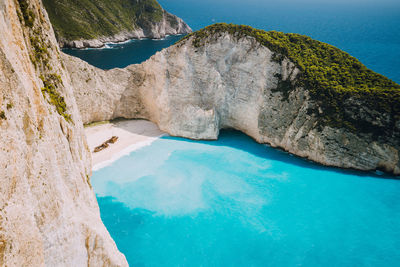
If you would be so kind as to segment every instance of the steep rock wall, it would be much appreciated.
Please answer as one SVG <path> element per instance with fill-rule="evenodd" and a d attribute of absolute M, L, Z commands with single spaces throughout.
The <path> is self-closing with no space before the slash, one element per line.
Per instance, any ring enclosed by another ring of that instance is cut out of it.
<path fill-rule="evenodd" d="M 101 221 L 97 202 L 90 185 L 91 165 L 91 158 L 85 138 L 80 115 L 74 97 L 70 79 L 60 60 L 60 52 L 46 14 L 40 0 L 2 0 L 0 6 L 0 170 L 0 266 L 127 266 L 126 258 L 121 254 Z"/>
<path fill-rule="evenodd" d="M 187 34 L 192 32 L 191 28 L 180 18 L 168 12 L 164 11 L 163 13 L 163 17 L 160 22 L 150 22 L 152 21 L 143 22 L 140 26 L 144 36 L 139 36 L 140 38 L 145 37 L 155 39 L 165 38 L 167 34 L 168 35 Z"/>
<path fill-rule="evenodd" d="M 76 89 L 77 102 L 86 123 L 100 119 L 127 118 L 145 118 L 157 123 L 160 129 L 172 135 L 196 139 L 217 139 L 220 129 L 233 128 L 242 131 L 261 143 L 266 143 L 325 165 L 364 170 L 380 169 L 391 173 L 400 174 L 399 149 L 399 123 L 391 134 L 377 136 L 373 133 L 356 133 L 344 128 L 337 128 L 329 126 L 319 126 L 319 105 L 310 98 L 308 89 L 296 85 L 295 81 L 300 71 L 287 57 L 280 61 L 274 60 L 274 53 L 251 37 L 237 38 L 227 32 L 216 36 L 209 36 L 204 46 L 196 47 L 192 42 L 193 37 L 160 52 L 140 65 L 132 65 L 126 68 L 107 71 L 100 70 L 76 58 L 64 55 L 65 61 Z M 361 123 L 385 123 L 385 114 L 378 114 L 364 102 L 351 101 L 345 104 L 347 115 L 356 118 Z M 102 114 L 101 118 L 96 114 Z"/>

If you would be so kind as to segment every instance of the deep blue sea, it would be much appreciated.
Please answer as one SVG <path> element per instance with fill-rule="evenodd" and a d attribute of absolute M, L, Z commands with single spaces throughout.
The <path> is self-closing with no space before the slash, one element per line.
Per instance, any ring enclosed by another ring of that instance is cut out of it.
<path fill-rule="evenodd" d="M 282 0 L 278 1 L 266 0 L 185 0 L 160 0 L 161 5 L 168 11 L 181 17 L 195 30 L 217 22 L 223 22 L 250 25 L 260 29 L 299 33 L 308 35 L 316 39 L 336 46 L 356 57 L 369 68 L 388 77 L 400 84 L 400 0 Z M 66 50 L 65 52 L 80 57 L 96 66 L 106 69 L 117 67 L 124 67 L 130 64 L 139 63 L 147 59 L 156 52 L 175 43 L 180 38 L 170 37 L 165 40 L 157 41 L 150 40 L 136 41 L 109 49 L 101 50 Z"/>
<path fill-rule="evenodd" d="M 387 176 L 324 167 L 257 143 L 239 132 L 223 131 L 218 141 L 195 142 L 180 138 L 165 137 L 93 173 L 92 184 L 98 198 L 102 218 L 111 235 L 132 266 L 380 266 L 385 267 L 400 266 L 400 181 Z M 278 1 L 240 0 L 159 0 L 165 9 L 181 17 L 195 30 L 217 22 L 247 24 L 261 29 L 300 33 L 334 45 L 356 57 L 368 67 L 400 83 L 400 1 L 379 0 L 284 0 Z M 101 68 L 107 69 L 142 62 L 158 51 L 173 44 L 182 37 L 171 36 L 163 40 L 149 40 L 133 41 L 120 45 L 109 45 L 107 49 L 65 50 L 70 54 L 78 56 Z"/>
<path fill-rule="evenodd" d="M 120 44 L 107 44 L 106 48 L 98 49 L 62 49 L 66 53 L 78 57 L 101 69 L 122 68 L 132 64 L 140 63 L 146 60 L 159 51 L 172 45 L 183 37 L 183 35 L 178 36 L 169 36 L 161 40 L 141 39 L 143 40 L 133 40 Z"/>
<path fill-rule="evenodd" d="M 259 144 L 240 132 L 224 131 L 218 141 L 197 142 L 175 137 L 163 137 L 149 146 L 133 152 L 117 161 L 112 165 L 95 172 L 92 178 L 92 184 L 98 198 L 102 219 L 119 248 L 126 256 L 131 266 L 349 266 L 380 266 L 385 267 L 400 266 L 400 181 L 368 173 L 345 171 L 324 167 Z"/>

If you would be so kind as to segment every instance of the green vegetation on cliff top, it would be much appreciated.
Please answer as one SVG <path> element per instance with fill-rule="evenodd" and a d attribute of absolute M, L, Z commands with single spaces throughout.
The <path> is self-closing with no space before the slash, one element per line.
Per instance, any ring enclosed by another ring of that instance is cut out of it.
<path fill-rule="evenodd" d="M 323 124 L 339 127 L 345 127 L 354 130 L 377 131 L 370 125 L 361 125 L 347 117 L 343 103 L 351 97 L 353 102 L 358 100 L 369 108 L 379 112 L 390 114 L 392 123 L 400 119 L 400 85 L 383 76 L 369 69 L 356 59 L 345 52 L 331 45 L 313 39 L 307 36 L 291 33 L 285 33 L 274 31 L 267 32 L 247 26 L 221 23 L 212 25 L 185 37 L 182 42 L 193 37 L 193 45 L 198 48 L 211 40 L 207 37 L 226 32 L 239 39 L 248 36 L 253 37 L 261 44 L 274 52 L 274 59 L 279 62 L 285 57 L 291 60 L 301 71 L 301 75 L 293 86 L 302 86 L 310 91 L 311 97 L 318 102 L 323 111 L 321 115 Z"/>
<path fill-rule="evenodd" d="M 73 122 L 71 116 L 68 112 L 68 108 L 64 97 L 61 92 L 64 85 L 60 75 L 54 73 L 51 64 L 52 57 L 50 51 L 53 50 L 53 54 L 59 54 L 58 50 L 48 42 L 47 37 L 44 33 L 42 26 L 38 19 L 35 19 L 41 16 L 35 15 L 35 11 L 32 7 L 32 3 L 27 0 L 18 0 L 19 9 L 17 9 L 17 14 L 22 25 L 25 25 L 24 36 L 28 37 L 27 40 L 30 53 L 30 60 L 35 67 L 37 72 L 40 73 L 39 77 L 42 81 L 44 86 L 41 89 L 43 96 L 47 101 L 49 103 L 54 106 L 58 114 L 62 116 L 67 122 Z M 12 102 L 7 104 L 7 109 L 11 109 L 13 106 Z"/>
<path fill-rule="evenodd" d="M 141 26 L 149 22 L 157 22 L 161 20 L 163 16 L 163 10 L 156 0 L 144 0 L 140 1 L 136 0 L 42 0 L 48 13 L 58 39 L 62 39 L 70 41 L 80 39 L 93 39 L 102 36 L 111 36 L 119 33 L 122 31 L 133 31 L 137 26 Z"/>

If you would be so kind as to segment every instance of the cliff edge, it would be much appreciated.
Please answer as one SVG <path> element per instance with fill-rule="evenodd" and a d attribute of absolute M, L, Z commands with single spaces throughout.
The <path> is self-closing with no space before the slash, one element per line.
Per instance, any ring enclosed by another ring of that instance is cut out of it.
<path fill-rule="evenodd" d="M 0 181 L 0 266 L 128 266 L 125 257 L 120 253 L 101 220 L 98 205 L 90 184 L 91 168 L 91 157 L 84 134 L 81 117 L 75 101 L 69 75 L 62 65 L 60 52 L 51 26 L 40 0 L 2 0 L 0 6 Z"/>
<path fill-rule="evenodd" d="M 176 16 L 165 11 L 156 0 L 143 0 L 139 1 L 125 0 L 82 0 L 78 1 L 64 0 L 43 0 L 56 34 L 60 47 L 84 48 L 87 47 L 99 48 L 110 42 L 122 42 L 131 39 L 149 38 L 156 39 L 164 38 L 167 35 L 187 34 L 192 32 L 191 28 L 181 19 Z"/>
<path fill-rule="evenodd" d="M 301 35 L 257 30 L 247 26 L 216 24 L 194 33 L 178 43 L 158 53 L 142 64 L 129 66 L 124 69 L 100 70 L 76 58 L 62 55 L 74 85 L 77 102 L 85 123 L 122 117 L 147 119 L 157 123 L 160 129 L 172 135 L 196 139 L 217 139 L 220 129 L 229 128 L 240 130 L 258 141 L 325 165 L 363 170 L 379 170 L 400 175 L 399 151 L 400 145 L 400 86 L 387 78 L 368 69 L 357 60 L 346 53 L 334 47 Z"/>

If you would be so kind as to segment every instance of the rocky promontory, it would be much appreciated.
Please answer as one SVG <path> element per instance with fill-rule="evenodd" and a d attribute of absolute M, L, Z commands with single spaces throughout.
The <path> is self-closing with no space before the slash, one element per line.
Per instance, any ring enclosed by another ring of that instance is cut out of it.
<path fill-rule="evenodd" d="M 256 30 L 246 26 L 217 24 L 190 35 L 177 44 L 158 53 L 142 64 L 129 66 L 124 69 L 100 70 L 76 58 L 64 55 L 64 61 L 71 76 L 78 105 L 85 123 L 116 118 L 141 118 L 153 121 L 163 130 L 172 135 L 196 139 L 217 139 L 220 129 L 231 128 L 240 130 L 261 143 L 281 148 L 289 152 L 325 165 L 363 170 L 380 170 L 399 175 L 400 171 L 399 151 L 400 145 L 400 86 L 386 78 L 368 69 L 357 60 L 339 49 L 302 35 Z"/>
<path fill-rule="evenodd" d="M 118 249 L 101 220 L 98 204 L 90 183 L 91 169 L 91 156 L 87 143 L 79 111 L 77 107 L 69 75 L 63 65 L 59 48 L 41 0 L 2 0 L 0 4 L 0 167 L 0 266 L 127 266 L 127 261 Z"/>
<path fill-rule="evenodd" d="M 217 139 L 221 129 L 232 128 L 244 132 L 259 142 L 281 148 L 289 152 L 325 165 L 364 170 L 380 170 L 400 175 L 400 85 L 368 69 L 354 58 L 336 48 L 301 35 L 262 31 L 243 26 L 216 24 L 188 36 L 173 46 L 158 53 L 142 64 L 106 71 L 98 69 L 81 60 L 61 53 L 48 17 L 41 0 L 2 0 L 0 4 L 0 203 L 0 266 L 128 266 L 125 257 L 119 251 L 101 220 L 98 204 L 90 183 L 91 169 L 91 157 L 83 129 L 83 123 L 117 118 L 146 119 L 154 122 L 164 131 L 172 135 L 196 139 Z M 140 17 L 135 25 L 148 25 L 141 27 L 144 33 L 156 37 L 170 26 L 175 29 L 185 28 L 172 22 L 153 0 L 129 2 Z M 111 9 L 108 13 L 119 10 L 119 18 L 131 15 L 130 9 L 120 10 L 119 1 L 103 0 Z M 78 14 L 94 15 L 93 0 L 80 0 L 90 8 Z M 57 0 L 50 3 L 65 4 L 67 0 Z M 153 18 L 164 22 L 152 25 Z M 95 25 L 108 25 L 103 21 Z"/>
<path fill-rule="evenodd" d="M 53 25 L 56 35 L 60 47 L 81 48 L 99 48 L 110 42 L 114 43 L 123 42 L 132 39 L 139 39 L 143 38 L 160 39 L 170 35 L 187 34 L 192 32 L 191 28 L 180 18 L 164 10 L 156 0 L 129 1 L 129 0 L 116 1 L 112 0 L 83 0 L 79 1 L 63 0 L 43 0 L 44 4 L 49 14 L 50 19 Z"/>

